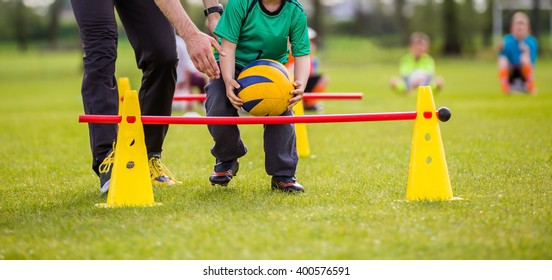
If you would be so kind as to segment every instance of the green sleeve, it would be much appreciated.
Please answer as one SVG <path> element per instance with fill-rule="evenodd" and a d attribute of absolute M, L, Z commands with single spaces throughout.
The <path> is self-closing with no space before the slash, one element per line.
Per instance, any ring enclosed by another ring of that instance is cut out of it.
<path fill-rule="evenodd" d="M 227 5 L 214 31 L 214 34 L 231 42 L 237 45 L 239 38 L 240 34 L 243 20 L 247 12 L 248 2 L 251 0 L 232 0 L 228 1 Z"/>
<path fill-rule="evenodd" d="M 307 19 L 306 14 L 302 11 L 300 12 L 296 12 L 294 17 L 292 19 L 290 31 L 290 41 L 292 48 L 292 54 L 297 57 L 301 56 L 310 55 L 310 42 L 308 34 Z"/>

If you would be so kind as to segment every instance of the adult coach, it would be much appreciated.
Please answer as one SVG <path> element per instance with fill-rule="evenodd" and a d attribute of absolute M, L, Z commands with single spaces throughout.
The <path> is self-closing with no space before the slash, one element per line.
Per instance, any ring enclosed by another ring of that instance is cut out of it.
<path fill-rule="evenodd" d="M 222 52 L 215 39 L 199 31 L 187 14 L 178 0 L 135 0 L 131 1 L 117 0 L 71 0 L 72 8 L 78 24 L 84 52 L 83 60 L 84 71 L 81 91 L 85 114 L 114 115 L 118 114 L 118 97 L 115 70 L 118 36 L 115 8 L 124 27 L 135 54 L 136 61 L 143 74 L 139 95 L 142 115 L 170 115 L 175 86 L 177 57 L 175 38 L 175 29 L 186 42 L 188 52 L 196 68 L 212 78 L 220 78 L 220 72 L 212 51 L 212 46 Z M 117 126 L 112 124 L 89 124 L 90 143 L 93 157 L 92 169 L 99 175 L 101 192 L 105 194 L 108 190 L 114 156 L 113 144 L 117 134 Z M 148 153 L 150 171 L 153 185 L 160 186 L 171 186 L 177 182 L 160 160 L 163 142 L 169 125 L 144 125 L 145 140 Z M 207 11 L 217 11 L 221 8 L 216 0 L 203 0 Z M 209 26 L 213 29 L 221 13 L 212 12 L 209 16 Z"/>

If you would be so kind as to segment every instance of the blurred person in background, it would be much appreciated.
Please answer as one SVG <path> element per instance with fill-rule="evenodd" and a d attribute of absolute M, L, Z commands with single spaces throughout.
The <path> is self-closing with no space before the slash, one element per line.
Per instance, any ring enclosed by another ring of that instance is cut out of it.
<path fill-rule="evenodd" d="M 434 92 L 439 92 L 442 88 L 444 83 L 442 77 L 435 77 L 435 62 L 431 55 L 428 54 L 430 40 L 427 34 L 420 32 L 415 32 L 410 36 L 409 48 L 409 52 L 400 59 L 399 68 L 400 77 L 392 77 L 390 84 L 392 89 L 397 92 L 403 94 L 409 94 L 420 86 L 431 86 Z"/>
<path fill-rule="evenodd" d="M 319 73 L 319 60 L 316 55 L 317 45 L 316 41 L 317 39 L 317 32 L 312 28 L 308 26 L 308 33 L 310 44 L 311 49 L 311 53 L 309 57 L 311 66 L 308 80 L 305 89 L 305 94 L 312 93 L 320 93 L 325 92 L 328 84 L 329 79 L 326 75 Z M 303 101 L 304 111 L 312 111 L 316 112 L 321 113 L 323 109 L 322 103 L 315 99 L 304 99 Z M 295 70 L 294 69 L 294 59 L 292 54 L 290 51 L 288 63 L 286 63 L 286 67 L 291 71 Z"/>
<path fill-rule="evenodd" d="M 205 94 L 204 88 L 206 85 L 206 76 L 198 70 L 195 67 L 187 51 L 185 42 L 180 36 L 176 36 L 176 42 L 178 61 L 176 72 L 177 77 L 176 80 L 175 96 L 182 95 L 187 95 L 196 92 L 196 93 Z M 189 111 L 193 110 L 196 103 L 196 101 L 177 101 L 173 103 L 173 109 Z"/>
<path fill-rule="evenodd" d="M 538 49 L 538 43 L 535 37 L 530 34 L 530 23 L 529 18 L 524 12 L 518 12 L 513 15 L 511 22 L 511 33 L 507 34 L 499 44 L 498 67 L 500 81 L 503 93 L 508 94 L 512 92 L 525 92 L 533 95 L 535 91 L 534 74 L 534 69 L 537 57 Z"/>

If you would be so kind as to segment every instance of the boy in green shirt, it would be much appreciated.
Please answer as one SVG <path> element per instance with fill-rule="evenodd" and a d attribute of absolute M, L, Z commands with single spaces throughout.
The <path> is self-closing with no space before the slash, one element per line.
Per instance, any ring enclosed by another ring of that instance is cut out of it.
<path fill-rule="evenodd" d="M 410 94 L 412 90 L 417 88 L 420 86 L 432 86 L 434 91 L 437 91 L 441 89 L 443 85 L 443 80 L 439 77 L 435 78 L 435 63 L 432 57 L 427 53 L 429 46 L 429 37 L 424 33 L 416 32 L 411 35 L 409 47 L 410 52 L 402 57 L 399 64 L 400 78 L 396 77 L 391 79 L 391 88 L 399 93 Z"/>
<path fill-rule="evenodd" d="M 220 65 L 222 77 L 217 79 L 211 79 L 206 88 L 207 98 L 205 103 L 207 116 L 236 116 L 244 102 L 233 92 L 241 87 L 235 80 L 243 68 L 253 61 L 259 59 L 272 59 L 284 64 L 288 61 L 288 39 L 291 44 L 291 48 L 295 59 L 295 78 L 293 94 L 288 109 L 283 115 L 292 115 L 291 108 L 302 99 L 309 72 L 310 62 L 309 58 L 310 50 L 306 14 L 297 0 L 231 0 L 228 4 L 214 32 L 219 38 L 225 56 L 215 55 Z M 298 161 L 294 124 L 264 125 L 265 170 L 272 178 L 271 185 L 272 189 L 288 192 L 301 192 L 305 189 L 294 179 Z M 247 153 L 247 149 L 242 141 L 237 125 L 209 125 L 208 128 L 215 142 L 210 152 L 216 159 L 215 169 L 209 179 L 211 183 L 226 186 L 239 169 L 238 159 Z"/>

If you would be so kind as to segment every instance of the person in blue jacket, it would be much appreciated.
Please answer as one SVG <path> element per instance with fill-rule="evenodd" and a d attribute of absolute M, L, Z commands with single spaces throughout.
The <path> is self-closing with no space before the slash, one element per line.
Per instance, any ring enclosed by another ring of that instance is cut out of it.
<path fill-rule="evenodd" d="M 500 83 L 504 94 L 508 94 L 514 91 L 519 91 L 531 94 L 535 92 L 534 72 L 538 51 L 538 43 L 535 37 L 530 34 L 530 23 L 529 18 L 524 12 L 517 12 L 512 16 L 511 27 L 511 33 L 504 36 L 503 40 L 499 45 L 499 54 L 498 63 Z"/>

